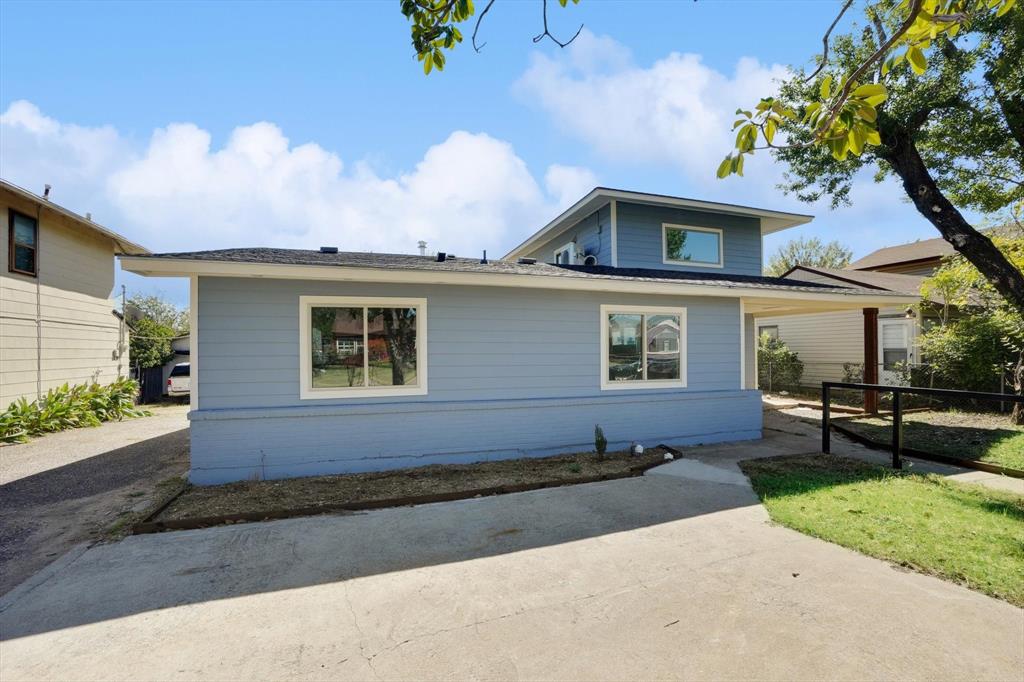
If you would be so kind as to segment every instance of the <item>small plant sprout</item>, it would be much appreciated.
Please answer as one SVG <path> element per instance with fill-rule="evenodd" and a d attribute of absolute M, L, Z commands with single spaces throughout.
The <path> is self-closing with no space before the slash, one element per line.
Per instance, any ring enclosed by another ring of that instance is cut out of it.
<path fill-rule="evenodd" d="M 595 451 L 599 457 L 603 457 L 607 449 L 608 442 L 600 425 L 595 425 L 594 436 Z"/>

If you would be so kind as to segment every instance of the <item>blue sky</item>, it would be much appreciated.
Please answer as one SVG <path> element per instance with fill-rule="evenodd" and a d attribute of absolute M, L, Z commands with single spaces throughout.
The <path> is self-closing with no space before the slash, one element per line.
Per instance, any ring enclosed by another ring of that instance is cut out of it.
<path fill-rule="evenodd" d="M 768 249 L 802 233 L 841 239 L 860 256 L 876 247 L 935 234 L 890 185 L 873 186 L 868 179 L 854 192 L 855 208 L 836 212 L 800 204 L 773 189 L 780 173 L 766 156 L 756 160 L 745 179 L 713 180 L 715 162 L 727 152 L 732 109 L 756 101 L 786 65 L 807 62 L 836 7 L 833 2 L 623 2 L 588 0 L 563 10 L 552 1 L 549 15 L 554 33 L 568 37 L 582 22 L 585 32 L 569 50 L 530 40 L 540 27 L 540 0 L 498 0 L 480 30 L 487 47 L 477 55 L 466 42 L 450 55 L 445 72 L 425 77 L 410 51 L 408 26 L 395 1 L 254 3 L 32 3 L 4 0 L 0 10 L 0 174 L 37 192 L 50 181 L 55 199 L 158 251 L 252 245 L 315 247 L 326 242 L 349 248 L 412 252 L 418 237 L 443 251 L 504 253 L 593 183 L 815 213 L 815 223 L 770 239 Z M 184 303 L 186 288 L 179 283 L 124 277 L 130 289 L 159 290 Z"/>

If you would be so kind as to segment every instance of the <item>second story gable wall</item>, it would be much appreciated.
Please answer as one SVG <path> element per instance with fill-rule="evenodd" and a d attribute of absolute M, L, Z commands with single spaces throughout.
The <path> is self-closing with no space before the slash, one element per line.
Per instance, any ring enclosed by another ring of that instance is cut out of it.
<path fill-rule="evenodd" d="M 536 258 L 539 262 L 552 263 L 554 251 L 575 240 L 577 246 L 577 251 L 581 256 L 592 254 L 598 258 L 598 265 L 612 265 L 611 212 L 607 204 L 580 221 L 568 229 L 547 240 L 528 253 L 528 257 Z"/>
<path fill-rule="evenodd" d="M 617 205 L 617 229 L 618 267 L 663 269 L 760 276 L 762 272 L 762 247 L 760 221 L 756 218 L 628 203 L 619 201 Z M 663 257 L 662 227 L 664 223 L 696 227 L 716 228 L 722 230 L 724 264 L 721 268 L 665 263 Z"/>
<path fill-rule="evenodd" d="M 111 298 L 114 282 L 114 245 L 111 241 L 84 229 L 63 217 L 6 192 L 0 192 L 0 248 L 4 261 L 0 267 L 0 410 L 19 397 L 35 400 L 41 393 L 65 383 L 76 384 L 94 382 L 107 383 L 126 373 L 128 360 L 120 321 L 112 312 L 116 304 Z M 32 276 L 8 270 L 10 210 L 37 219 L 37 276 Z"/>

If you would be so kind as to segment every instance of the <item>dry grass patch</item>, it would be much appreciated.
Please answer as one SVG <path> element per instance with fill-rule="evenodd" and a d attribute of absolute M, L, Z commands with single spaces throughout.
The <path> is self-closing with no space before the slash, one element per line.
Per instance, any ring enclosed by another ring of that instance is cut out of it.
<path fill-rule="evenodd" d="M 622 476 L 635 468 L 663 461 L 665 450 L 654 448 L 637 457 L 624 452 L 606 453 L 603 458 L 589 452 L 538 458 L 527 458 L 454 465 L 435 465 L 378 472 L 259 481 L 247 481 L 214 486 L 191 486 L 154 520 L 163 521 L 319 507 L 329 508 L 344 505 L 428 495 L 453 493 L 505 486 L 578 483 L 599 476 Z"/>

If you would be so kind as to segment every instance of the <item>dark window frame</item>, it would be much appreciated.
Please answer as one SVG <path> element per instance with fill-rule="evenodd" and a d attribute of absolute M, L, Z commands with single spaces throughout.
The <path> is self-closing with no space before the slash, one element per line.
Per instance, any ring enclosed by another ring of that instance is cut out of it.
<path fill-rule="evenodd" d="M 39 225 L 37 219 L 29 215 L 12 209 L 8 209 L 9 217 L 9 261 L 8 263 L 10 272 L 32 277 L 38 277 L 39 264 L 38 260 L 39 242 Z M 33 234 L 34 244 L 30 246 L 25 244 L 16 244 L 15 239 L 15 219 L 16 215 L 33 222 Z M 33 270 L 29 271 L 21 269 L 16 266 L 16 246 L 21 246 L 27 248 L 31 248 L 33 253 Z"/>

